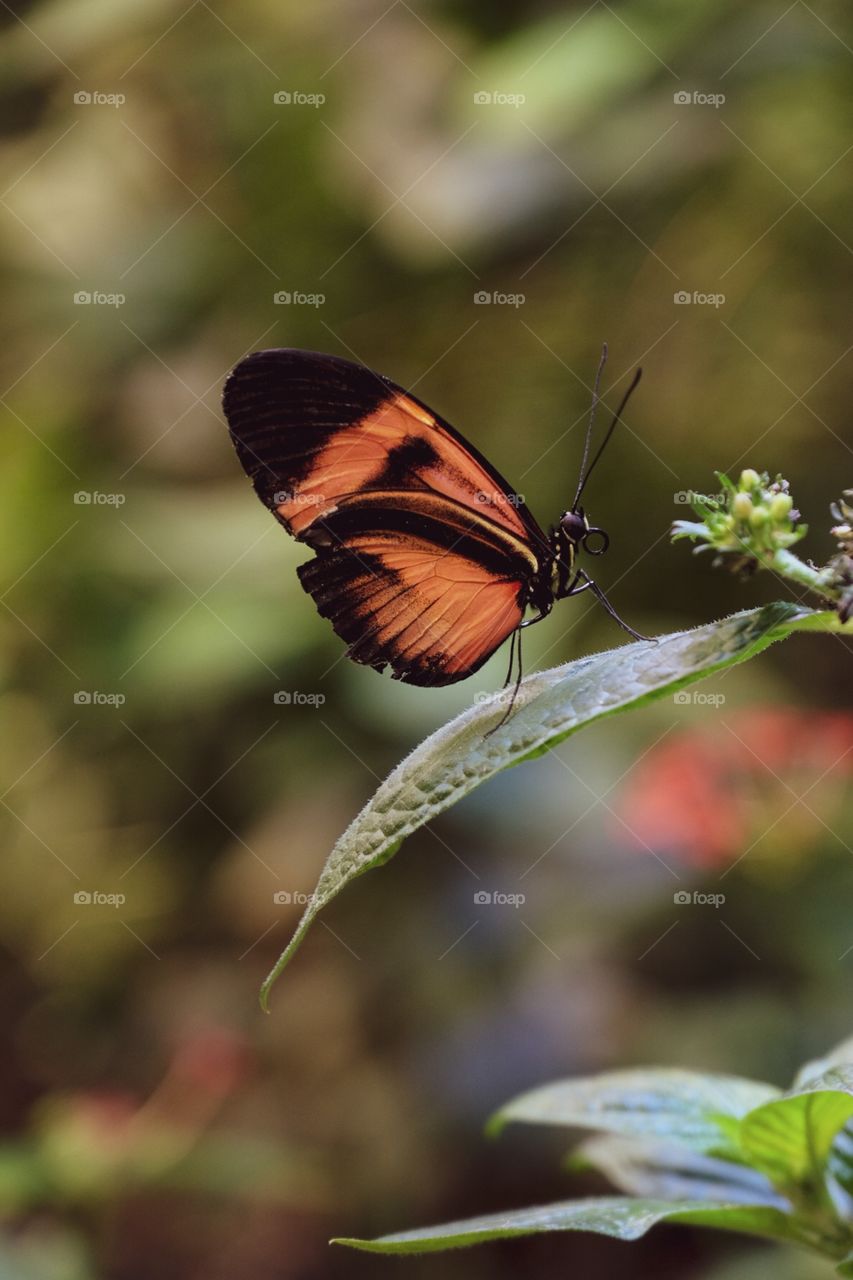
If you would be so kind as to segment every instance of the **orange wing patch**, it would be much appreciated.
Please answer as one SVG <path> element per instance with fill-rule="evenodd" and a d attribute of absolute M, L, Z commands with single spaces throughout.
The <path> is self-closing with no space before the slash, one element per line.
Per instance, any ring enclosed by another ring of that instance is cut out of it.
<path fill-rule="evenodd" d="M 529 532 L 511 498 L 468 451 L 430 414 L 405 394 L 395 394 L 353 425 L 342 427 L 315 451 L 306 453 L 308 466 L 304 476 L 274 509 L 295 536 L 299 536 L 317 519 L 331 512 L 342 497 L 369 489 L 426 488 L 451 499 L 497 523 L 521 539 L 529 540 Z"/>
<path fill-rule="evenodd" d="M 303 585 L 313 596 L 321 615 L 330 619 L 336 632 L 350 644 L 347 656 L 380 669 L 390 666 L 396 678 L 420 685 L 444 685 L 460 680 L 477 670 L 522 620 L 525 583 L 519 579 L 501 579 L 468 558 L 439 548 L 425 539 L 411 538 L 403 545 L 393 534 L 367 533 L 350 539 L 339 551 L 310 562 L 298 571 Z"/>

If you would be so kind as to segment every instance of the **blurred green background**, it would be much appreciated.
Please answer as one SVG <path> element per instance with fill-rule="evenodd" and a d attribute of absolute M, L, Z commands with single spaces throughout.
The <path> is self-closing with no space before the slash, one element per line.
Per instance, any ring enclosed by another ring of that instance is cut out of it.
<path fill-rule="evenodd" d="M 285 941 L 331 843 L 391 766 L 429 731 L 504 679 L 505 651 L 469 682 L 438 692 L 405 687 L 342 660 L 342 646 L 302 592 L 293 569 L 305 557 L 257 503 L 234 458 L 218 406 L 224 374 L 249 349 L 280 345 L 324 350 L 363 361 L 413 389 L 482 448 L 547 525 L 572 499 L 597 353 L 610 342 L 604 399 L 611 407 L 639 362 L 646 377 L 586 497 L 589 513 L 612 534 L 597 577 L 633 626 L 655 634 L 791 593 L 773 581 L 738 582 L 667 542 L 688 490 L 715 492 L 714 470 L 752 466 L 786 474 L 812 531 L 803 549 L 821 563 L 830 552 L 828 504 L 850 481 L 850 170 L 853 37 L 842 0 L 477 3 L 57 0 L 2 7 L 2 469 L 0 1012 L 3 1027 L 0 1275 L 23 1280 L 364 1277 L 393 1266 L 326 1247 L 329 1235 L 366 1235 L 595 1189 L 558 1171 L 563 1147 L 519 1132 L 490 1145 L 481 1128 L 492 1108 L 519 1090 L 558 1075 L 655 1061 L 789 1080 L 798 1061 L 850 1033 L 852 858 L 850 648 L 827 637 L 800 637 L 702 689 L 720 698 L 659 705 L 595 730 L 482 789 L 336 903 L 276 990 L 270 1018 L 258 1013 L 257 986 Z M 415 1277 L 615 1275 L 810 1280 L 814 1263 L 676 1228 L 633 1246 L 565 1236 L 396 1265 Z M 615 625 L 587 598 L 564 604 L 525 637 L 528 670 L 622 642 Z M 675 890 L 725 893 L 723 907 L 676 906 Z M 480 890 L 525 894 L 523 907 L 478 907 Z"/>

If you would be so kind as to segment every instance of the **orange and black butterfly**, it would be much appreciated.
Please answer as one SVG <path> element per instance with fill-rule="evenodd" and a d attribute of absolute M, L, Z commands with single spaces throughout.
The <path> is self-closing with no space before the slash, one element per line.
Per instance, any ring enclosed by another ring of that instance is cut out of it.
<path fill-rule="evenodd" d="M 584 486 L 640 376 L 638 372 L 589 467 L 589 429 L 575 501 L 546 536 L 523 501 L 487 460 L 442 418 L 402 387 L 363 366 L 329 355 L 289 349 L 258 351 L 239 362 L 225 382 L 223 405 L 238 456 L 260 499 L 291 534 L 316 554 L 297 570 L 302 585 L 348 647 L 348 657 L 381 671 L 390 666 L 394 678 L 421 686 L 449 685 L 476 672 L 506 638 L 547 615 L 555 601 L 591 589 L 613 613 L 598 585 L 576 563 L 579 550 L 601 555 L 609 544 L 605 531 L 591 526 L 579 502 Z M 528 608 L 538 612 L 525 622 Z"/>

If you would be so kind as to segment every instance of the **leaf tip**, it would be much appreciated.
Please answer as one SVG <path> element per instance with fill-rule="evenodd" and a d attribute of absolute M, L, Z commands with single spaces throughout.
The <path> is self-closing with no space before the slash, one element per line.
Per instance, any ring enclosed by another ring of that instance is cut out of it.
<path fill-rule="evenodd" d="M 371 1251 L 371 1244 L 372 1242 L 358 1238 L 342 1237 L 333 1237 L 328 1241 L 329 1245 L 337 1245 L 357 1249 L 363 1251 Z"/>
<path fill-rule="evenodd" d="M 262 1011 L 270 1013 L 269 1004 L 270 994 L 275 983 L 290 961 L 293 955 L 300 945 L 313 917 L 310 906 L 301 919 L 297 928 L 287 945 L 279 956 L 270 972 L 262 983 L 259 994 L 259 1001 Z"/>

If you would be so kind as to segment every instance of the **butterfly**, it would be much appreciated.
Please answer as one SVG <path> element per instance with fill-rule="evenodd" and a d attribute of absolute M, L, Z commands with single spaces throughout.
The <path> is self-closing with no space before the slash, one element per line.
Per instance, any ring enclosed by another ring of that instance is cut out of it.
<path fill-rule="evenodd" d="M 591 525 L 580 503 L 582 492 L 639 378 L 638 370 L 592 461 L 588 463 L 592 427 L 607 347 L 599 364 L 579 481 L 572 505 L 546 535 L 520 497 L 489 462 L 448 423 L 410 392 L 369 368 L 335 356 L 292 349 L 260 350 L 239 361 L 224 383 L 223 406 L 238 457 L 259 498 L 289 533 L 315 553 L 296 570 L 302 585 L 348 647 L 349 658 L 421 687 L 449 685 L 474 674 L 509 636 L 520 643 L 521 628 L 545 618 L 555 602 L 591 590 L 627 631 L 637 636 L 615 613 L 598 585 L 577 562 L 579 552 L 602 555 L 610 544 L 605 530 Z"/>

